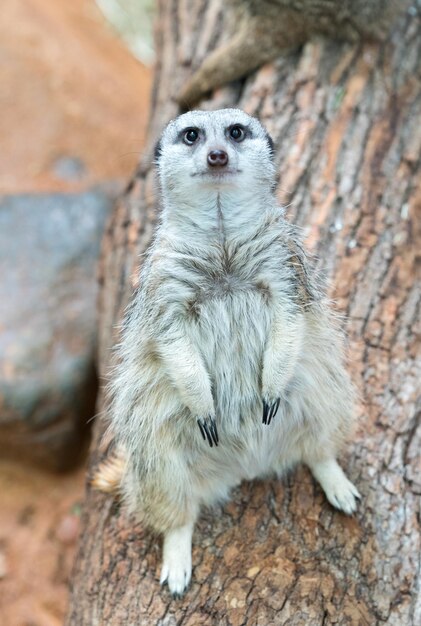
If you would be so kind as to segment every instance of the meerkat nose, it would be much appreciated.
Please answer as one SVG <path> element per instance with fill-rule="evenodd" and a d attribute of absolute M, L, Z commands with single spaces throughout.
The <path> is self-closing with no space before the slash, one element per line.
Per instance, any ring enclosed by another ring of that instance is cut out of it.
<path fill-rule="evenodd" d="M 223 166 L 227 165 L 228 161 L 228 155 L 225 151 L 221 150 L 213 150 L 208 153 L 207 160 L 209 165 L 212 166 Z"/>

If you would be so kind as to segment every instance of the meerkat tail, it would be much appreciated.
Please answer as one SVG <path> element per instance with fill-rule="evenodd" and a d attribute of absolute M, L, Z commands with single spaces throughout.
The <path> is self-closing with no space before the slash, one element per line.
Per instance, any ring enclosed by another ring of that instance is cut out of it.
<path fill-rule="evenodd" d="M 261 65 L 273 59 L 276 55 L 276 48 L 260 38 L 258 43 L 253 23 L 242 29 L 230 42 L 214 52 L 205 60 L 203 64 L 186 84 L 177 99 L 180 105 L 187 108 L 197 103 L 206 93 L 231 81 L 241 78 Z"/>
<path fill-rule="evenodd" d="M 113 452 L 111 456 L 102 462 L 97 469 L 91 481 L 91 485 L 96 489 L 105 493 L 117 495 L 120 490 L 121 482 L 123 477 L 126 464 L 126 459 L 123 451 L 120 449 Z"/>

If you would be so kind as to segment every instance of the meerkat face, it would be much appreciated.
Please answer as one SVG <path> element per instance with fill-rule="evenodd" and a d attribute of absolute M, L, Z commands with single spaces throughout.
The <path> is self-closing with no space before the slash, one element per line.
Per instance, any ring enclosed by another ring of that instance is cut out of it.
<path fill-rule="evenodd" d="M 202 189 L 206 190 L 215 189 L 219 191 L 229 188 L 246 191 L 260 187 L 271 188 L 274 182 L 273 143 L 267 132 L 257 119 L 238 109 L 223 109 L 211 112 L 205 111 L 194 111 L 181 115 L 169 123 L 164 131 L 156 149 L 156 158 L 163 189 L 172 194 L 181 194 L 185 197 Z"/>

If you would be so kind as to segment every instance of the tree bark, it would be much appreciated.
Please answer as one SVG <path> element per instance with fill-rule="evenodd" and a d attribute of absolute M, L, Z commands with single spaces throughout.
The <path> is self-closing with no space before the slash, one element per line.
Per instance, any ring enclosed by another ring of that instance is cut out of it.
<path fill-rule="evenodd" d="M 203 513 L 194 535 L 192 584 L 183 600 L 172 600 L 167 590 L 158 587 L 161 541 L 132 521 L 114 500 L 88 488 L 77 561 L 74 570 L 67 626 L 197 625 L 386 625 L 409 626 L 421 625 L 420 570 L 420 533 L 421 353 L 420 349 L 421 187 L 421 33 L 419 18 L 406 15 L 399 21 L 387 43 L 352 46 L 330 41 L 315 41 L 265 67 L 244 82 L 219 90 L 204 107 L 237 106 L 260 117 L 276 141 L 280 202 L 289 205 L 288 217 L 304 229 L 307 246 L 317 255 L 320 271 L 326 270 L 337 309 L 345 315 L 349 344 L 349 368 L 361 393 L 358 427 L 341 462 L 364 497 L 353 519 L 332 510 L 307 470 L 300 468 L 282 481 L 270 480 L 243 484 L 224 508 Z M 150 242 L 156 217 L 156 196 L 152 160 L 145 159 L 115 210 L 104 241 L 101 272 L 99 365 L 105 380 L 112 346 L 118 337 L 115 329 L 136 279 L 140 256 Z M 149 151 L 164 124 L 178 113 L 174 98 L 187 76 L 226 35 L 221 0 L 160 0 L 156 37 L 158 54 L 149 133 Z M 96 423 L 90 466 L 98 464 L 103 420 Z M 101 395 L 98 410 L 106 413 L 106 403 Z"/>

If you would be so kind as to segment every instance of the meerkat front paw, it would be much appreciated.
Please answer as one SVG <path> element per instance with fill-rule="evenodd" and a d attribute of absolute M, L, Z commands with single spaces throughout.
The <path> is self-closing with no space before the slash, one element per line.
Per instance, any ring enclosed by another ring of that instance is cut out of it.
<path fill-rule="evenodd" d="M 203 439 L 208 441 L 210 447 L 213 447 L 213 445 L 218 446 L 219 440 L 215 419 L 211 416 L 206 416 L 208 417 L 202 419 L 198 418 L 197 423 L 201 432 Z"/>
<path fill-rule="evenodd" d="M 163 559 L 162 569 L 160 579 L 161 586 L 166 582 L 173 597 L 181 597 L 187 588 L 191 578 L 192 565 L 191 552 L 191 546 L 192 526 L 184 526 L 167 532 L 164 540 Z"/>
<path fill-rule="evenodd" d="M 349 515 L 353 514 L 357 507 L 357 501 L 361 496 L 357 489 L 347 477 L 334 458 L 324 461 L 308 464 L 314 476 L 321 486 L 329 502 L 336 508 Z"/>
<path fill-rule="evenodd" d="M 269 425 L 277 413 L 280 403 L 280 397 L 273 399 L 262 399 L 263 405 L 263 411 L 262 420 L 263 424 Z"/>

